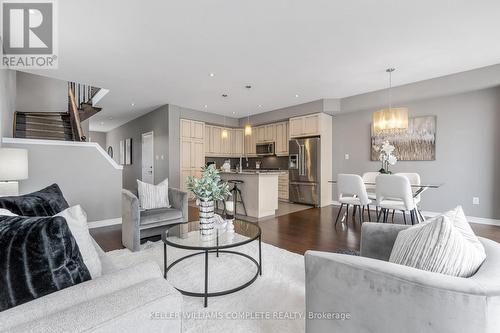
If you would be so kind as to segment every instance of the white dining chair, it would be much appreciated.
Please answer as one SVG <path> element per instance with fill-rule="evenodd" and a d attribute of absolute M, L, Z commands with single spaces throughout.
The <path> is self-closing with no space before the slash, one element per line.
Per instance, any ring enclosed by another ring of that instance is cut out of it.
<path fill-rule="evenodd" d="M 400 175 L 381 175 L 376 178 L 376 200 L 377 204 L 380 209 L 380 212 L 377 217 L 377 221 L 380 221 L 381 216 L 386 224 L 390 210 L 399 211 L 403 213 L 404 220 L 406 225 L 406 213 L 409 212 L 410 214 L 412 224 L 419 220 L 418 219 L 415 202 L 413 197 L 413 193 L 410 184 L 410 182 L 407 177 Z"/>
<path fill-rule="evenodd" d="M 360 223 L 363 223 L 364 210 L 372 201 L 368 197 L 366 189 L 362 179 L 359 175 L 349 174 L 339 174 L 337 180 L 338 200 L 341 204 L 335 223 L 336 226 L 344 206 L 346 204 L 346 216 L 348 216 L 349 210 L 349 206 L 352 205 L 355 213 L 357 208 L 359 211 L 359 217 Z M 371 222 L 370 211 L 368 206 L 368 218 Z"/>
<path fill-rule="evenodd" d="M 421 185 L 421 178 L 419 174 L 417 173 L 396 173 L 396 175 L 400 175 L 406 177 L 409 181 L 411 185 Z M 421 192 L 416 196 L 414 196 L 414 200 L 419 217 L 423 220 L 425 220 L 418 206 L 421 200 Z M 416 190 L 412 189 L 414 195 L 415 191 L 419 190 L 419 188 L 414 189 Z"/>
<path fill-rule="evenodd" d="M 376 180 L 376 177 L 381 173 L 377 172 L 364 172 L 362 176 L 363 181 L 368 195 L 368 198 L 373 201 L 376 200 L 376 186 L 371 184 L 367 185 L 366 183 L 371 183 L 375 184 Z M 378 216 L 378 208 L 376 205 L 376 213 Z M 369 205 L 368 208 L 369 210 Z"/>

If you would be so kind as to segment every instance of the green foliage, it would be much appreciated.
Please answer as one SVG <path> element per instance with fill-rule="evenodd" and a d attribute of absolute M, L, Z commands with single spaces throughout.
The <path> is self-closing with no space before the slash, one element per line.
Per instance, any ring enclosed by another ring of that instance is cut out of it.
<path fill-rule="evenodd" d="M 202 167 L 202 178 L 196 178 L 190 175 L 187 180 L 187 189 L 193 193 L 197 199 L 204 201 L 210 201 L 223 200 L 230 196 L 229 186 L 227 182 L 222 182 L 219 173 L 215 168 L 214 165 L 207 166 Z"/>

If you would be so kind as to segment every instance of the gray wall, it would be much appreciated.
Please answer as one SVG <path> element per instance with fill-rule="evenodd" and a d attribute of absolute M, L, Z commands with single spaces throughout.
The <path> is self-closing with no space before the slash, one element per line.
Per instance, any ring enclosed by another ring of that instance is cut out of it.
<path fill-rule="evenodd" d="M 396 172 L 419 172 L 424 183 L 445 183 L 441 189 L 426 191 L 422 197 L 422 206 L 424 210 L 439 212 L 452 208 L 459 204 L 463 205 L 466 214 L 471 216 L 500 219 L 500 132 L 497 128 L 500 124 L 500 87 L 477 91 L 398 104 L 409 107 L 410 116 L 427 115 L 437 115 L 436 161 L 422 162 L 399 162 L 392 169 Z M 342 105 L 348 105 L 349 111 L 358 111 L 333 116 L 333 179 L 339 173 L 356 173 L 361 174 L 366 171 L 377 171 L 380 167 L 379 162 L 370 162 L 370 125 L 373 111 L 386 105 L 382 104 L 375 105 L 374 101 L 385 102 L 386 92 L 370 93 L 369 100 L 366 94 L 342 100 Z M 475 195 L 480 198 L 480 205 L 472 205 L 472 199 Z M 344 160 L 344 154 L 350 154 L 350 160 Z M 356 105 L 362 106 L 356 110 Z"/>
<path fill-rule="evenodd" d="M 141 147 L 142 134 L 150 131 L 154 131 L 154 145 L 155 163 L 154 167 L 155 175 L 155 183 L 159 183 L 169 176 L 168 150 L 169 148 L 168 117 L 168 105 L 165 105 L 147 114 L 133 120 L 111 131 L 106 134 L 106 146 L 112 146 L 114 153 L 114 160 L 119 164 L 119 141 L 132 137 L 132 165 L 123 165 L 123 187 L 132 191 L 137 190 L 137 179 L 141 179 L 142 145 Z"/>
<path fill-rule="evenodd" d="M 106 141 L 106 134 L 105 132 L 101 132 L 89 131 L 89 142 L 95 142 L 99 144 L 105 151 L 107 150 Z"/>
<path fill-rule="evenodd" d="M 0 69 L 0 142 L 2 137 L 12 137 L 13 118 L 13 114 L 15 110 L 16 96 L 16 72 L 12 70 Z"/>
<path fill-rule="evenodd" d="M 68 93 L 67 82 L 63 80 L 54 79 L 46 77 L 17 71 L 17 84 L 16 111 L 31 112 L 67 112 L 68 108 Z"/>
<path fill-rule="evenodd" d="M 194 110 L 173 105 L 169 105 L 168 120 L 169 146 L 168 145 L 169 153 L 169 184 L 173 187 L 180 188 L 180 182 L 180 118 L 200 121 L 211 124 L 218 125 L 224 125 L 224 117 L 216 114 Z M 238 119 L 230 117 L 226 117 L 225 122 L 227 127 L 239 127 Z"/>
<path fill-rule="evenodd" d="M 29 167 L 29 179 L 20 181 L 20 193 L 24 194 L 36 191 L 53 183 L 58 183 L 65 197 L 70 205 L 81 204 L 88 216 L 88 221 L 96 221 L 121 217 L 121 204 L 122 170 L 114 168 L 108 160 L 93 146 L 80 146 L 20 144 L 4 143 L 4 147 L 11 147 L 28 149 Z"/>

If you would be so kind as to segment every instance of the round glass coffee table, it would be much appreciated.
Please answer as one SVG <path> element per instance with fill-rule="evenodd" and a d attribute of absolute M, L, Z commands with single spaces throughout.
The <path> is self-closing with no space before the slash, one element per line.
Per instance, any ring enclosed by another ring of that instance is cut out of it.
<path fill-rule="evenodd" d="M 224 230 L 214 229 L 214 234 L 210 236 L 201 236 L 198 221 L 185 223 L 180 225 L 182 229 L 188 231 L 180 236 L 176 235 L 169 235 L 169 229 L 180 224 L 170 226 L 162 235 L 162 240 L 164 243 L 164 278 L 167 279 L 167 274 L 170 269 L 180 262 L 198 255 L 204 255 L 204 293 L 196 292 L 175 288 L 184 295 L 204 298 L 204 307 L 207 307 L 209 297 L 221 296 L 236 292 L 245 288 L 252 284 L 262 272 L 261 237 L 261 229 L 257 224 L 240 220 L 234 220 L 234 233 L 229 233 Z M 256 265 L 257 271 L 255 275 L 245 283 L 233 288 L 226 290 L 214 292 L 209 292 L 208 279 L 209 272 L 208 267 L 209 253 L 214 253 L 218 259 L 220 253 L 241 256 L 249 260 Z M 176 260 L 167 266 L 167 245 L 181 249 L 198 251 L 194 253 L 191 253 Z M 249 255 L 230 249 L 247 244 L 258 239 L 258 261 Z"/>

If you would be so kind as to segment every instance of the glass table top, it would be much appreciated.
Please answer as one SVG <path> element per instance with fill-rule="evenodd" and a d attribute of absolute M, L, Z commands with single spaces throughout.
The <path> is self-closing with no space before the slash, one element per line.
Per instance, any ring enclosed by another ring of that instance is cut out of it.
<path fill-rule="evenodd" d="M 188 222 L 180 225 L 183 232 L 181 236 L 175 235 L 169 235 L 169 231 L 173 226 L 166 230 L 162 235 L 163 242 L 173 247 L 196 250 L 200 250 L 221 249 L 235 247 L 248 243 L 260 237 L 261 233 L 260 227 L 255 223 L 238 220 L 233 220 L 234 232 L 227 232 L 226 228 L 226 224 L 222 225 L 217 224 L 212 235 L 206 236 L 201 236 L 199 221 Z"/>

